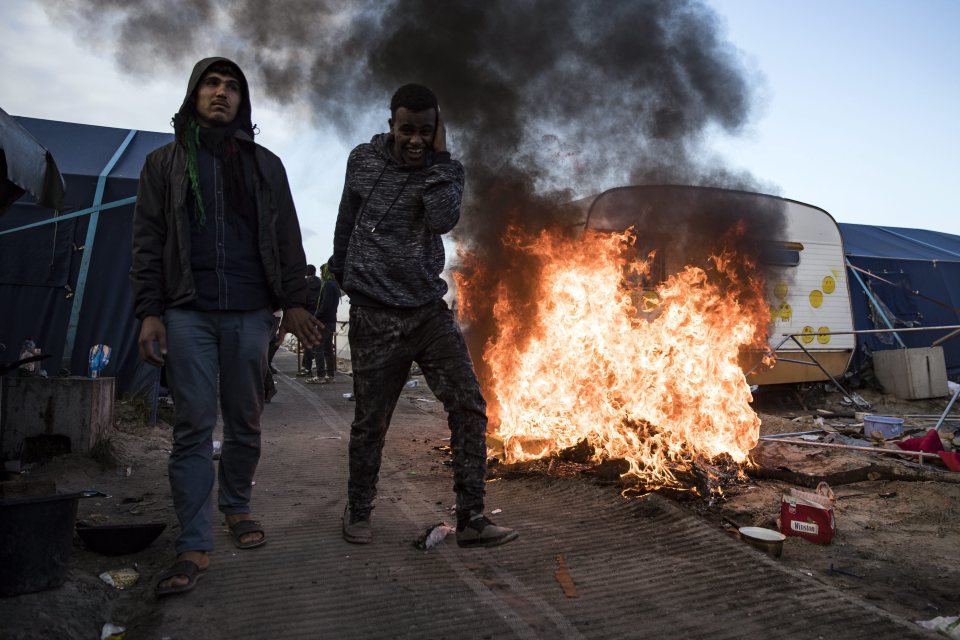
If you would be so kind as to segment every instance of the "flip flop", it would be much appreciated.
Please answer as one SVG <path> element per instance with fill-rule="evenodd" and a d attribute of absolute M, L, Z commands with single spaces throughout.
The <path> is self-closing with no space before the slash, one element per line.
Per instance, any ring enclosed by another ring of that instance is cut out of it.
<path fill-rule="evenodd" d="M 250 549 L 261 546 L 266 543 L 266 534 L 259 522 L 252 520 L 240 520 L 229 526 L 234 544 L 238 549 Z M 256 540 L 245 542 L 241 542 L 241 537 L 254 533 L 260 533 L 261 537 Z"/>
<path fill-rule="evenodd" d="M 203 576 L 207 569 L 199 567 L 195 562 L 188 560 L 178 560 L 157 578 L 155 588 L 155 594 L 158 598 L 180 593 L 184 593 L 193 590 L 199 579 Z M 186 577 L 189 581 L 183 585 L 174 585 L 162 587 L 159 584 L 176 576 Z"/>

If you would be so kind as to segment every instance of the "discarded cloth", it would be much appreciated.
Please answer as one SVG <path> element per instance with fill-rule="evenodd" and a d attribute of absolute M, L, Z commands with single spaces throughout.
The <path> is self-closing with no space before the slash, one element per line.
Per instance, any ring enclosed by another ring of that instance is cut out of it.
<path fill-rule="evenodd" d="M 950 470 L 954 472 L 960 472 L 960 453 L 945 451 L 938 432 L 931 428 L 925 436 L 905 439 L 895 443 L 902 449 L 908 451 L 915 451 L 929 453 L 936 453 Z"/>

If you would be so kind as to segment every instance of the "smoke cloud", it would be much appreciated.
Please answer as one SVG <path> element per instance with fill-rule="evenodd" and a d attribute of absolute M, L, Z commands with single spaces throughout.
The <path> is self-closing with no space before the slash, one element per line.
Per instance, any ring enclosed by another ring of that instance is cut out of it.
<path fill-rule="evenodd" d="M 75 25 L 82 37 L 114 44 L 117 64 L 133 73 L 153 72 L 158 64 L 183 70 L 185 79 L 194 61 L 209 55 L 224 55 L 237 61 L 251 81 L 255 97 L 263 92 L 281 103 L 309 103 L 318 124 L 332 125 L 355 142 L 367 141 L 371 132 L 354 131 L 357 114 L 382 113 L 386 122 L 390 95 L 401 84 L 420 81 L 437 93 L 455 152 L 468 170 L 467 199 L 455 238 L 473 257 L 459 267 L 469 276 L 476 266 L 484 268 L 483 286 L 492 289 L 502 282 L 521 300 L 526 290 L 521 259 L 503 247 L 502 238 L 509 223 L 531 230 L 583 223 L 583 210 L 557 205 L 621 184 L 692 184 L 756 190 L 760 187 L 749 175 L 736 173 L 709 161 L 702 143 L 713 129 L 735 134 L 748 123 L 759 79 L 751 76 L 722 34 L 715 11 L 698 0 L 486 0 L 398 0 L 391 2 L 364 0 L 233 0 L 156 0 L 145 4 L 116 0 L 47 0 L 49 14 Z M 492 329 L 482 299 L 468 334 L 476 361 Z"/>

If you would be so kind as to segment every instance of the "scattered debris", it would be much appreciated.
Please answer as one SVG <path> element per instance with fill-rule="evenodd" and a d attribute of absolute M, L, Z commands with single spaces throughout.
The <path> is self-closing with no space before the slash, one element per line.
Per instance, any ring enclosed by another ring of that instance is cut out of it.
<path fill-rule="evenodd" d="M 557 568 L 554 573 L 555 578 L 561 586 L 566 597 L 571 598 L 579 597 L 575 585 L 569 572 L 564 556 L 560 554 L 555 556 L 557 564 Z"/>
<path fill-rule="evenodd" d="M 858 574 L 852 572 L 841 568 L 835 568 L 832 562 L 828 571 L 828 573 L 852 577 L 859 579 L 863 579 L 865 576 Z"/>
<path fill-rule="evenodd" d="M 121 590 L 131 587 L 138 582 L 140 575 L 136 569 L 132 568 L 122 568 L 120 569 L 110 570 L 100 574 L 99 578 L 108 585 Z"/>
<path fill-rule="evenodd" d="M 436 546 L 446 538 L 449 534 L 454 532 L 456 529 L 445 522 L 440 522 L 427 528 L 423 534 L 414 542 L 414 546 L 418 549 L 423 550 L 429 550 Z"/>
<path fill-rule="evenodd" d="M 831 489 L 825 482 L 821 482 L 814 493 L 791 488 L 791 493 L 782 495 L 780 516 L 782 532 L 788 536 L 797 536 L 819 544 L 829 544 L 833 537 L 836 528 L 833 507 L 835 498 Z"/>
<path fill-rule="evenodd" d="M 946 617 L 941 616 L 928 620 L 915 622 L 920 626 L 924 628 L 936 631 L 942 635 L 955 640 L 960 640 L 960 616 Z"/>

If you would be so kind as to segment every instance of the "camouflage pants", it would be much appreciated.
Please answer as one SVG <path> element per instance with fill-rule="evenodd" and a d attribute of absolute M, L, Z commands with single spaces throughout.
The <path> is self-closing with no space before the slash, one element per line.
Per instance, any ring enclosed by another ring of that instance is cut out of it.
<path fill-rule="evenodd" d="M 461 332 L 445 302 L 441 300 L 413 309 L 390 309 L 352 306 L 350 312 L 349 339 L 351 351 L 356 409 L 350 437 L 348 494 L 352 513 L 367 515 L 373 506 L 385 437 L 395 407 L 413 361 L 418 363 L 430 388 L 442 403 L 448 415 L 453 458 L 454 490 L 456 494 L 458 515 L 483 511 L 484 483 L 486 468 L 486 406 Z"/>

